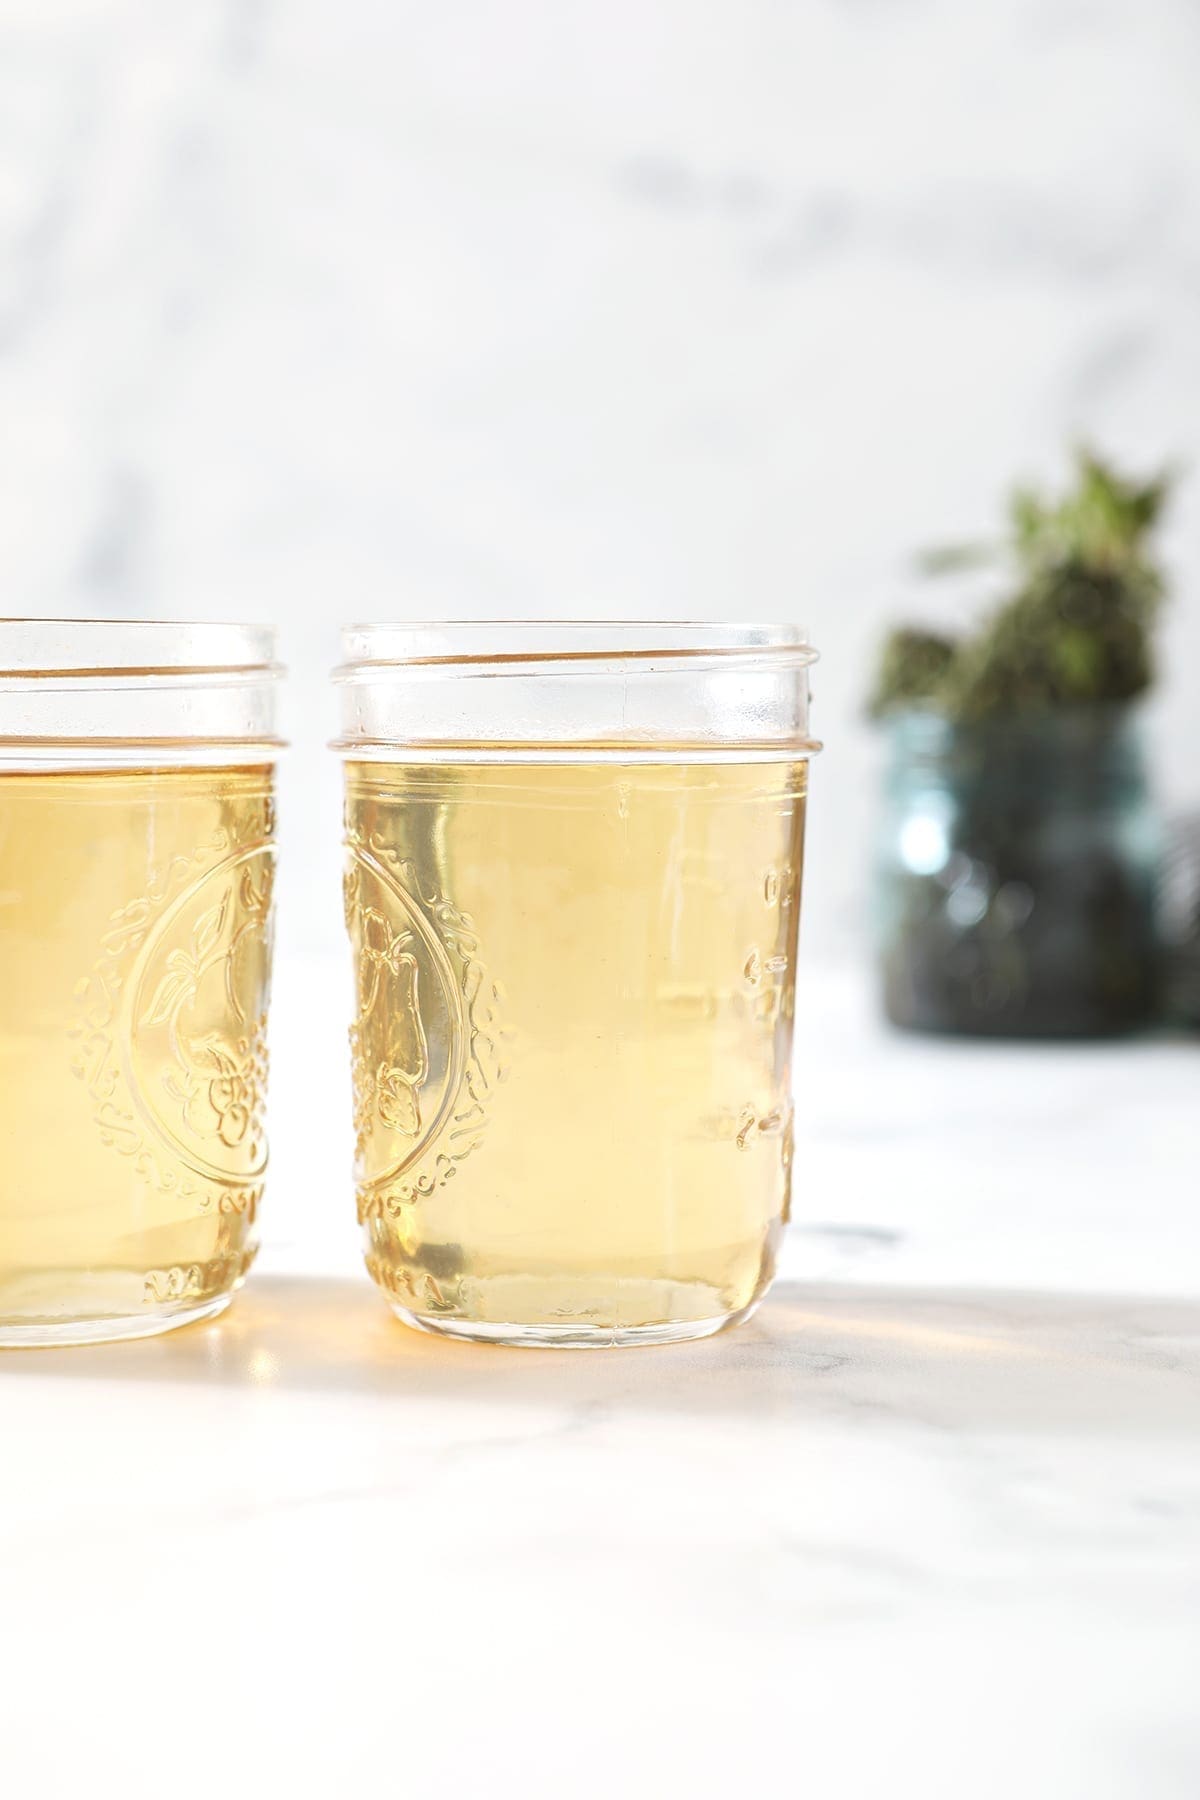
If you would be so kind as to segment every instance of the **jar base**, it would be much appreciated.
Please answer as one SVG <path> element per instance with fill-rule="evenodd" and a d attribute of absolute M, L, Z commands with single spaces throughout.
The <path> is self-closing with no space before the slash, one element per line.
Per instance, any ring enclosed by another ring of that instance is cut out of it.
<path fill-rule="evenodd" d="M 28 1320 L 0 1319 L 0 1349 L 51 1348 L 118 1342 L 156 1336 L 190 1324 L 214 1318 L 226 1309 L 233 1297 L 232 1290 L 196 1303 L 161 1309 L 152 1314 L 75 1319 L 32 1318 Z"/>
<path fill-rule="evenodd" d="M 406 1325 L 424 1333 L 462 1341 L 516 1348 L 587 1350 L 677 1344 L 708 1338 L 748 1319 L 760 1304 L 761 1296 L 739 1310 L 709 1318 L 636 1325 L 606 1325 L 478 1322 L 454 1316 L 417 1313 L 389 1297 L 388 1303 L 396 1317 Z"/>

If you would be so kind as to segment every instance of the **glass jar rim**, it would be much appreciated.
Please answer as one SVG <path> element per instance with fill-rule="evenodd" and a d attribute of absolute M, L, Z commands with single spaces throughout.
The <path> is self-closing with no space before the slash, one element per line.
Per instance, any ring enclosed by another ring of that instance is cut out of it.
<path fill-rule="evenodd" d="M 276 661 L 276 629 L 270 625 L 212 621 L 177 621 L 146 619 L 42 618 L 0 618 L 0 678 L 11 677 L 27 682 L 42 677 L 65 677 L 70 679 L 201 674 L 234 677 L 242 673 L 272 676 L 283 672 Z"/>
<path fill-rule="evenodd" d="M 364 676 L 373 680 L 390 665 L 411 672 L 421 668 L 479 670 L 482 666 L 499 675 L 507 670 L 526 676 L 540 672 L 562 674 L 574 665 L 585 669 L 600 664 L 669 666 L 680 662 L 762 660 L 802 667 L 818 660 L 803 627 L 787 624 L 686 621 L 600 620 L 549 621 L 513 619 L 445 621 L 377 622 L 347 625 L 342 633 L 345 660 L 334 672 L 334 680 L 349 683 Z"/>
<path fill-rule="evenodd" d="M 398 750 L 424 760 L 507 760 L 585 760 L 590 756 L 653 760 L 675 755 L 702 758 L 807 756 L 820 747 L 808 734 L 808 668 L 817 655 L 799 626 L 673 621 L 517 621 L 388 622 L 347 627 L 343 634 L 345 662 L 333 673 L 341 693 L 341 733 L 333 745 L 343 756 L 387 759 Z"/>
<path fill-rule="evenodd" d="M 283 670 L 275 659 L 276 635 L 273 626 L 154 620 L 0 618 L 0 762 L 5 768 L 117 766 L 200 761 L 273 761 L 282 745 L 277 729 L 278 693 Z"/>

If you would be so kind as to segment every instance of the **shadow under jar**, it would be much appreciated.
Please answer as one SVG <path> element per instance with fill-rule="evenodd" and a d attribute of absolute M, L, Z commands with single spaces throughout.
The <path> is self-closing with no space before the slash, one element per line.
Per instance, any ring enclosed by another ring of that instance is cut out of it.
<path fill-rule="evenodd" d="M 355 963 L 356 1005 L 351 1029 L 358 1207 L 370 1272 L 401 1319 L 432 1332 L 510 1344 L 601 1345 L 699 1338 L 748 1315 L 769 1286 L 789 1198 L 792 1136 L 791 1060 L 807 763 L 807 669 L 814 656 L 794 627 L 512 624 L 362 627 L 347 631 L 341 683 L 346 833 L 345 915 Z"/>
<path fill-rule="evenodd" d="M 0 1321 L 0 1345 L 55 1344 L 144 1336 L 218 1312 L 227 1302 L 251 1262 L 267 1155 L 264 1120 L 274 854 L 275 666 L 273 632 L 255 627 L 145 622 L 0 620 Z"/>

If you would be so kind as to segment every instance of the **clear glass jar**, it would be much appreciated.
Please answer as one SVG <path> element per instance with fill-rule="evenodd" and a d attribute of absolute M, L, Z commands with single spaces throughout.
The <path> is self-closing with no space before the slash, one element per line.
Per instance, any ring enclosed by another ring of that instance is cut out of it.
<path fill-rule="evenodd" d="M 354 1085 L 357 1199 L 370 1272 L 402 1320 L 437 1333 L 516 1344 L 599 1345 L 698 1338 L 749 1314 L 769 1286 L 790 1192 L 795 961 L 808 755 L 807 670 L 814 654 L 794 627 L 548 624 L 365 626 L 347 631 L 340 681 L 346 797 L 345 913 L 357 978 L 351 1045 Z"/>
<path fill-rule="evenodd" d="M 1150 800 L 1136 719 L 1128 707 L 1071 710 L 986 724 L 956 725 L 932 712 L 911 711 L 888 720 L 889 759 L 877 873 L 877 915 L 885 1010 L 901 1027 L 992 1036 L 1064 1037 L 1103 1035 L 1137 1028 L 1152 1018 L 1159 993 L 1154 903 L 1159 849 L 1158 821 Z"/>
<path fill-rule="evenodd" d="M 251 1263 L 267 1156 L 263 1119 L 271 953 L 277 667 L 273 631 L 256 627 L 148 622 L 0 620 L 0 1229 L 0 1345 L 68 1343 L 147 1335 L 221 1310 Z"/>

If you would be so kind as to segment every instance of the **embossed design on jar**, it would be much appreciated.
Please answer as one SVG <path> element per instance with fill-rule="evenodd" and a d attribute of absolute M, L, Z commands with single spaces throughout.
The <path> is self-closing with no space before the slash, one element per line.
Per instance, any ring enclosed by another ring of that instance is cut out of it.
<path fill-rule="evenodd" d="M 203 1271 L 199 1264 L 177 1265 L 164 1269 L 154 1269 L 147 1271 L 144 1277 L 143 1301 L 147 1304 L 166 1304 L 200 1297 L 203 1293 Z"/>
<path fill-rule="evenodd" d="M 344 882 L 345 921 L 355 961 L 356 1005 L 350 1035 L 356 1147 L 355 1158 L 359 1219 L 400 1218 L 406 1207 L 448 1181 L 481 1140 L 492 1091 L 504 1075 L 498 987 L 485 971 L 471 920 L 443 896 L 422 891 L 415 867 L 376 834 L 366 838 L 350 827 L 346 839 L 349 856 Z"/>
<path fill-rule="evenodd" d="M 153 876 L 146 893 L 112 915 L 95 968 L 77 986 L 74 1071 L 89 1091 L 100 1136 L 160 1192 L 176 1193 L 199 1209 L 254 1216 L 267 1159 L 264 1117 L 267 1068 L 266 1029 L 271 965 L 273 844 L 262 836 L 238 843 L 223 826 L 190 857 L 177 857 Z M 271 826 L 273 809 L 268 802 L 259 815 L 259 825 Z"/>
<path fill-rule="evenodd" d="M 368 1253 L 364 1260 L 367 1272 L 374 1282 L 403 1306 L 422 1313 L 452 1314 L 459 1299 L 457 1282 L 448 1295 L 432 1272 L 420 1269 L 397 1269 L 379 1255 Z"/>
<path fill-rule="evenodd" d="M 772 1025 L 792 1017 L 793 987 L 787 979 L 790 971 L 789 936 L 794 945 L 794 909 L 798 899 L 800 873 L 798 868 L 787 863 L 767 868 L 758 890 L 761 901 L 767 912 L 777 940 L 773 948 L 764 949 L 756 944 L 749 950 L 741 969 L 742 982 L 753 997 L 753 1016 L 763 1025 Z"/>
<path fill-rule="evenodd" d="M 240 1284 L 254 1261 L 258 1246 L 251 1244 L 241 1250 L 220 1255 L 207 1261 L 146 1270 L 143 1279 L 143 1305 L 165 1305 L 222 1293 Z"/>
<path fill-rule="evenodd" d="M 132 987 L 132 1089 L 149 1124 L 188 1165 L 213 1181 L 249 1182 L 262 1175 L 267 1157 L 264 1121 L 267 1068 L 266 1034 L 271 940 L 272 852 L 254 845 L 208 871 L 168 908 L 148 937 Z"/>

